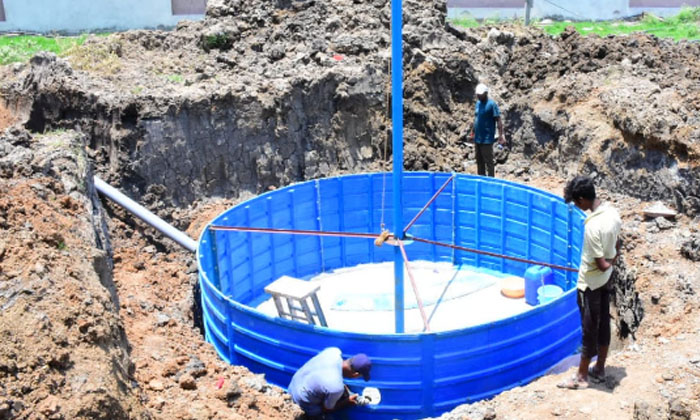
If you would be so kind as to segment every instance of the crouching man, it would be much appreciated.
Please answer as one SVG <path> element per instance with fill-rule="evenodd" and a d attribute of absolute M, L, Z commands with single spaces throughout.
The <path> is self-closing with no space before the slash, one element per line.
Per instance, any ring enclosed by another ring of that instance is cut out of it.
<path fill-rule="evenodd" d="M 301 407 L 309 420 L 318 420 L 327 419 L 326 414 L 348 407 L 358 405 L 357 394 L 351 394 L 343 382 L 343 378 L 353 379 L 362 376 L 366 382 L 370 379 L 371 362 L 367 355 L 360 353 L 346 360 L 342 360 L 341 349 L 334 347 L 328 347 L 304 364 L 294 375 L 289 385 L 288 390 L 292 397 L 293 401 Z"/>

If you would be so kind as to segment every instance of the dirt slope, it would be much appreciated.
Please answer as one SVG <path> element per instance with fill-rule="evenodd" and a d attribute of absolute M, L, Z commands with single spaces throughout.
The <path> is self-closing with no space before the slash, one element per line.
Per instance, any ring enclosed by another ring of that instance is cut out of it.
<path fill-rule="evenodd" d="M 245 367 L 232 366 L 221 360 L 211 345 L 205 343 L 193 317 L 193 291 L 197 278 L 193 255 L 155 234 L 154 230 L 136 222 L 121 209 L 109 205 L 111 215 L 110 228 L 114 244 L 115 280 L 121 301 L 121 313 L 126 325 L 126 332 L 133 349 L 131 355 L 135 365 L 134 379 L 142 386 L 147 397 L 145 404 L 155 418 L 170 419 L 293 419 L 302 412 L 280 388 L 266 384 L 263 376 L 250 373 Z M 206 222 L 224 208 L 220 205 L 202 209 L 196 213 L 197 217 L 207 217 Z"/>
<path fill-rule="evenodd" d="M 132 380 L 133 365 L 129 357 L 129 346 L 123 323 L 116 310 L 117 295 L 114 284 L 108 235 L 102 211 L 90 181 L 91 172 L 80 136 L 66 134 L 32 138 L 27 133 L 16 132 L 0 137 L 0 231 L 0 336 L 0 418 L 53 419 L 149 419 L 140 402 L 142 395 L 137 383 Z"/>

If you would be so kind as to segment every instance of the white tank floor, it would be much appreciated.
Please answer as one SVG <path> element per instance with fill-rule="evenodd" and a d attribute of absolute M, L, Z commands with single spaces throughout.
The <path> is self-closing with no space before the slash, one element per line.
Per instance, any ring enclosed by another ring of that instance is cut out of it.
<path fill-rule="evenodd" d="M 500 282 L 506 275 L 465 266 L 458 267 L 451 264 L 425 261 L 411 261 L 411 267 L 430 327 L 430 331 L 448 331 L 488 323 L 524 312 L 532 308 L 523 298 L 515 299 L 507 298 L 500 293 Z M 395 332 L 395 321 L 393 309 L 394 285 L 393 262 L 376 264 L 364 264 L 319 275 L 309 280 L 321 285 L 318 295 L 329 328 L 345 331 L 378 334 Z M 404 269 L 405 319 L 405 333 L 423 332 L 423 323 L 408 275 Z M 256 307 L 260 311 L 271 316 L 277 316 L 277 310 L 271 298 Z"/>

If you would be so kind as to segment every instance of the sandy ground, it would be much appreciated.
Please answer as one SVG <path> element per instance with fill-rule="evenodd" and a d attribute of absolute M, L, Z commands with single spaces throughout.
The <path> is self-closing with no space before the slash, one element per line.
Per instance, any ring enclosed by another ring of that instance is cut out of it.
<path fill-rule="evenodd" d="M 8 127 L 15 122 L 16 118 L 0 101 L 0 130 L 3 130 Z"/>

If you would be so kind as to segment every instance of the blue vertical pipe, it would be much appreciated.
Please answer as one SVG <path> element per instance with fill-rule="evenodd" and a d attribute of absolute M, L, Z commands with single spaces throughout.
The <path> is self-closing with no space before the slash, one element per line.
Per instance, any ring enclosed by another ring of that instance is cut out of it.
<path fill-rule="evenodd" d="M 402 83 L 403 79 L 402 68 L 402 0 L 392 0 L 391 5 L 392 66 L 392 122 L 393 176 L 393 201 L 394 235 L 403 240 L 402 207 L 401 192 L 403 164 L 403 94 Z M 395 333 L 404 333 L 404 298 L 403 275 L 403 261 L 400 249 L 397 245 L 394 250 L 395 298 Z"/>

